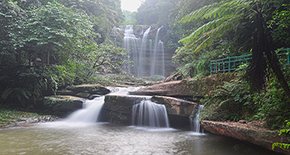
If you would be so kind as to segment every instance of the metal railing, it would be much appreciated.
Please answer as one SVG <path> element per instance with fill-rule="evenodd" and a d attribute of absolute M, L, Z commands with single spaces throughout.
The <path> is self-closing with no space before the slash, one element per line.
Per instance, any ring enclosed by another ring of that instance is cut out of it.
<path fill-rule="evenodd" d="M 210 60 L 210 74 L 219 73 L 232 72 L 236 70 L 240 65 L 248 63 L 248 61 L 252 59 L 252 54 L 248 54 L 248 55 L 237 56 L 220 59 L 214 60 Z M 276 50 L 277 56 L 280 58 L 287 57 L 287 64 L 289 64 L 290 62 L 290 48 L 286 48 L 282 49 Z"/>

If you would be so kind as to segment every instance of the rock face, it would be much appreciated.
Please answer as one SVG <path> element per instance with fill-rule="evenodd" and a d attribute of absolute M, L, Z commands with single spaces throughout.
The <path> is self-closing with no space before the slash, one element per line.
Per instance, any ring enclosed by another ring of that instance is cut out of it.
<path fill-rule="evenodd" d="M 107 121 L 109 122 L 122 124 L 131 125 L 132 121 L 132 109 L 133 105 L 140 103 L 141 101 L 145 99 L 150 100 L 158 104 L 164 104 L 166 108 L 169 119 L 170 125 L 173 127 L 182 127 L 189 126 L 189 117 L 196 103 L 183 100 L 170 97 L 160 96 L 155 96 L 151 98 L 150 97 L 140 96 L 135 96 L 131 95 L 127 96 L 115 95 L 106 95 L 101 117 L 103 118 L 103 121 Z"/>
<path fill-rule="evenodd" d="M 266 130 L 266 129 L 253 126 L 249 126 L 245 123 L 231 122 L 223 122 L 205 121 L 205 120 L 201 122 L 201 126 L 206 130 L 210 132 L 215 134 L 227 136 L 235 138 L 240 140 L 247 141 L 254 144 L 261 146 L 267 149 L 272 150 L 272 144 L 275 142 L 289 142 L 290 139 L 282 135 L 283 136 L 278 136 L 279 131 L 275 130 Z M 288 149 L 283 149 L 276 147 L 273 151 L 278 152 L 286 154 L 290 154 L 290 150 Z"/>
<path fill-rule="evenodd" d="M 134 92 L 130 92 L 130 94 L 135 95 L 153 95 L 170 96 L 182 98 L 187 98 L 192 99 L 192 97 L 202 97 L 209 93 L 210 91 L 214 90 L 216 86 L 222 85 L 223 83 L 227 81 L 228 82 L 235 78 L 235 74 L 233 73 L 226 73 L 224 74 L 218 74 L 210 75 L 210 76 L 198 79 L 186 79 L 178 81 L 172 81 L 146 87 Z"/>

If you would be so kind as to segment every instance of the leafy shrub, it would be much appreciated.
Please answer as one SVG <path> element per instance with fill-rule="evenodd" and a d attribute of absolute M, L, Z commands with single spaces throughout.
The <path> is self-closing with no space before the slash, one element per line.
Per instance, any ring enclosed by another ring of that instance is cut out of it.
<path fill-rule="evenodd" d="M 219 121 L 224 121 L 228 120 L 233 121 L 237 121 L 241 119 L 251 119 L 251 116 L 254 115 L 258 108 L 258 106 L 257 105 L 253 103 L 253 96 L 249 91 L 248 86 L 244 81 L 237 79 L 230 82 L 227 82 L 222 86 L 207 96 L 202 100 L 202 104 L 206 105 L 203 110 L 203 114 L 202 115 L 203 119 L 207 119 Z"/>

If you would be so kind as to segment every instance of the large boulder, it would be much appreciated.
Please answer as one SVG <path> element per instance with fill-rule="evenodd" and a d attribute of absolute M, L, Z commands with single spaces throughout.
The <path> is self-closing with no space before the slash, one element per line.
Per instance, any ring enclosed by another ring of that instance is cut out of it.
<path fill-rule="evenodd" d="M 132 109 L 133 105 L 140 103 L 143 99 L 144 101 L 144 97 L 132 96 L 128 95 L 122 96 L 124 95 L 106 95 L 105 98 L 105 103 L 104 103 L 102 112 L 101 116 L 101 120 L 103 121 L 107 121 L 113 123 L 129 125 L 131 125 Z"/>
<path fill-rule="evenodd" d="M 161 96 L 148 97 L 144 96 L 135 96 L 131 95 L 127 96 L 117 95 L 106 95 L 101 117 L 104 118 L 101 120 L 110 122 L 115 123 L 130 125 L 132 124 L 132 109 L 133 105 L 140 103 L 141 101 L 145 99 L 150 100 L 158 104 L 164 104 L 166 108 L 169 119 L 170 125 L 173 127 L 187 127 L 190 125 L 189 121 L 189 117 L 196 103 L 183 100 L 171 97 Z"/>
<path fill-rule="evenodd" d="M 290 138 L 285 135 L 279 136 L 279 132 L 276 130 L 268 130 L 262 127 L 257 126 L 250 124 L 252 123 L 236 122 L 222 122 L 208 121 L 204 120 L 202 121 L 201 122 L 201 126 L 206 130 L 212 133 L 216 134 L 235 138 L 240 140 L 247 141 L 254 144 L 261 146 L 267 149 L 272 150 L 272 144 L 275 142 L 284 142 L 288 143 L 290 142 Z M 276 147 L 274 151 L 286 154 L 290 154 L 290 150 L 288 149 L 283 149 Z"/>
<path fill-rule="evenodd" d="M 195 97 L 197 98 L 205 96 L 207 94 L 218 86 L 223 85 L 224 82 L 228 82 L 235 78 L 236 78 L 235 73 L 227 73 L 223 74 L 214 74 L 206 77 L 195 79 L 187 79 L 176 81 L 172 81 L 154 85 L 146 87 L 143 88 L 133 92 L 130 92 L 130 94 L 135 95 L 154 95 L 167 96 L 171 96 L 181 98 L 186 98 L 192 100 L 194 96 Z"/>

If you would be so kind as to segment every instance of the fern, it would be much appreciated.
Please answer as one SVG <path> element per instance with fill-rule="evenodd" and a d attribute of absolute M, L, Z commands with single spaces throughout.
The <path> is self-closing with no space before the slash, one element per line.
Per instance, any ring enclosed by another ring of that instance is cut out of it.
<path fill-rule="evenodd" d="M 228 0 L 217 3 L 214 3 L 210 5 L 205 6 L 190 13 L 181 19 L 180 22 L 183 23 L 194 21 L 197 19 L 206 19 L 213 18 L 213 19 L 201 26 L 196 29 L 189 35 L 180 40 L 179 42 L 183 43 L 185 48 L 177 49 L 183 51 L 187 50 L 190 48 L 194 48 L 193 52 L 198 52 L 202 49 L 210 46 L 217 38 L 222 36 L 230 30 L 234 30 L 236 26 L 239 22 L 238 21 L 242 18 L 244 14 L 244 10 L 247 9 L 252 1 L 248 0 Z"/>

